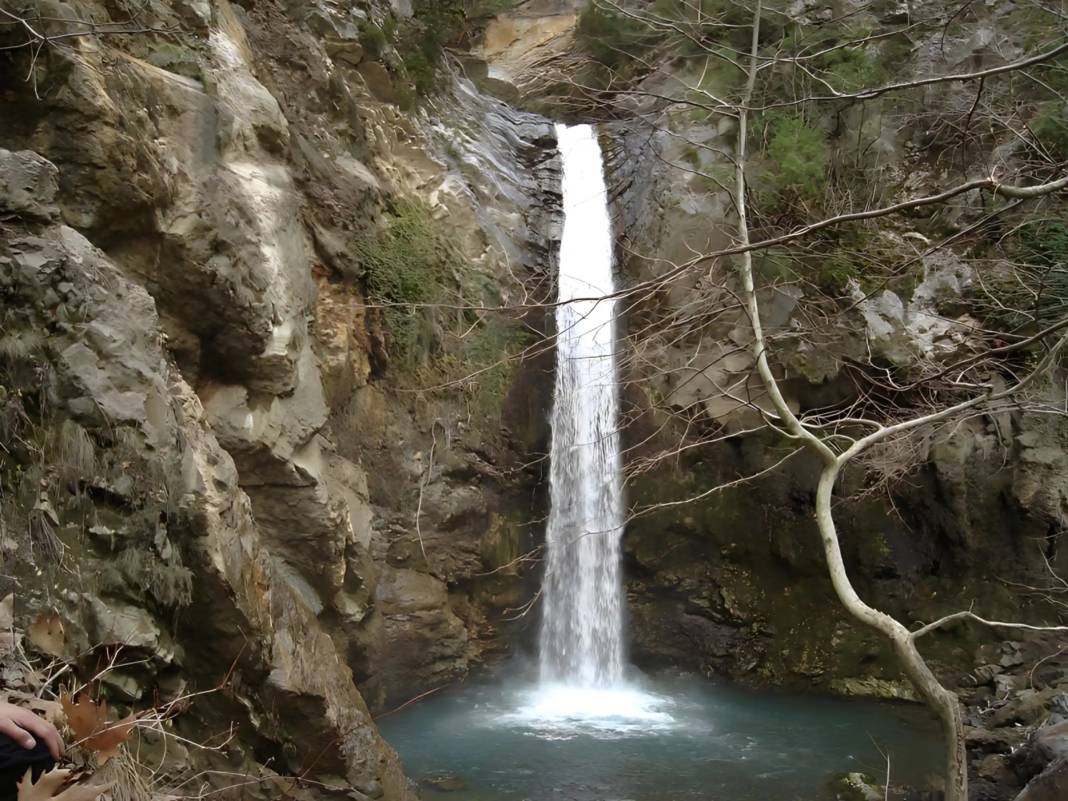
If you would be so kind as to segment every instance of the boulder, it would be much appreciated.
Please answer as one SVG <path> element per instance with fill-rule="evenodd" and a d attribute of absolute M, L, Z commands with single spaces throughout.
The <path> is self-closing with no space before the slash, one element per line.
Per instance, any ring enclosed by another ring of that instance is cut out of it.
<path fill-rule="evenodd" d="M 904 700 L 918 702 L 919 700 L 913 687 L 906 681 L 893 681 L 868 677 L 833 679 L 830 684 L 831 689 L 837 693 L 845 696 L 860 697 L 870 697 L 891 700 Z"/>
<path fill-rule="evenodd" d="M 1068 757 L 1068 720 L 1062 719 L 1057 722 L 1044 725 L 1037 730 L 1033 737 L 1034 743 L 1044 754 L 1048 755 L 1050 761 L 1054 761 L 1063 757 Z"/>
<path fill-rule="evenodd" d="M 1016 801 L 1064 801 L 1068 796 L 1068 757 L 1062 757 L 1029 782 L 1022 792 L 1016 797 Z"/>
<path fill-rule="evenodd" d="M 32 221 L 48 221 L 54 219 L 59 212 L 55 202 L 58 188 L 57 181 L 58 170 L 52 163 L 32 151 L 13 152 L 0 147 L 0 213 L 16 215 Z"/>
<path fill-rule="evenodd" d="M 885 795 L 882 789 L 878 786 L 867 775 L 857 772 L 847 774 L 835 782 L 838 798 L 842 801 L 884 801 Z"/>
<path fill-rule="evenodd" d="M 400 704 L 425 690 L 444 686 L 463 674 L 467 666 L 465 658 L 468 636 L 466 628 L 450 607 L 446 585 L 439 578 L 411 569 L 386 569 L 380 577 L 374 594 L 374 611 L 354 641 L 354 647 L 362 653 L 352 655 L 358 665 L 366 665 L 370 673 L 361 680 L 361 688 L 378 707 Z"/>

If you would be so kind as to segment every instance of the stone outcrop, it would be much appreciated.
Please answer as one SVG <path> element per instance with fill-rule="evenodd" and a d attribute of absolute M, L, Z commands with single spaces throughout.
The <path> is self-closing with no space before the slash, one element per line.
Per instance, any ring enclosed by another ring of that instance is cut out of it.
<path fill-rule="evenodd" d="M 410 793 L 393 750 L 379 738 L 345 661 L 318 616 L 320 609 L 313 592 L 305 591 L 264 535 L 229 453 L 221 447 L 200 399 L 167 355 L 153 298 L 81 234 L 61 222 L 55 205 L 57 168 L 33 152 L 0 150 L 0 171 L 18 181 L 20 190 L 0 198 L 7 231 L 0 248 L 0 284 L 7 307 L 6 338 L 48 331 L 46 343 L 21 357 L 50 372 L 46 383 L 22 387 L 46 395 L 55 415 L 67 421 L 66 436 L 81 436 L 89 452 L 81 454 L 82 466 L 96 469 L 70 475 L 83 498 L 69 497 L 64 488 L 41 476 L 41 492 L 54 506 L 58 540 L 79 551 L 46 567 L 53 583 L 18 598 L 25 608 L 57 602 L 70 628 L 68 646 L 102 649 L 120 647 L 147 656 L 153 673 L 177 670 L 188 676 L 228 676 L 228 703 L 246 706 L 246 726 L 289 747 L 293 771 L 309 756 L 308 743 L 324 748 L 320 769 L 363 798 L 410 798 Z M 136 585 L 105 588 L 77 579 L 106 572 L 117 551 L 144 554 L 143 563 L 157 562 L 142 598 Z M 186 570 L 188 585 L 180 597 L 164 597 L 164 564 L 169 550 L 171 574 Z M 90 516 L 90 543 L 66 544 L 74 511 Z M 110 680 L 127 690 L 126 701 L 139 702 L 148 688 L 121 682 L 121 670 Z M 41 439 L 49 437 L 47 429 L 32 432 Z M 166 609 L 181 610 L 169 621 Z"/>
<path fill-rule="evenodd" d="M 509 610 L 523 605 L 533 590 L 512 562 L 529 548 L 543 499 L 529 453 L 545 450 L 546 355 L 511 362 L 477 382 L 438 372 L 439 392 L 416 392 L 412 372 L 434 362 L 484 373 L 457 338 L 428 339 L 410 367 L 397 361 L 384 313 L 368 304 L 372 250 L 405 203 L 418 203 L 428 228 L 447 232 L 461 268 L 458 285 L 488 287 L 485 302 L 503 304 L 549 291 L 557 219 L 554 135 L 548 121 L 481 94 L 450 61 L 441 64 L 441 95 L 401 112 L 408 89 L 392 48 L 366 52 L 366 28 L 405 18 L 387 4 L 176 2 L 145 3 L 133 34 L 117 37 L 72 35 L 34 62 L 29 83 L 23 80 L 30 52 L 15 51 L 1 76 L 0 228 L 5 434 L 26 439 L 4 462 L 4 552 L 27 563 L 53 560 L 48 573 L 27 577 L 20 618 L 56 601 L 68 626 L 68 658 L 121 646 L 146 658 L 143 666 L 108 671 L 104 681 L 112 698 L 136 708 L 163 694 L 220 686 L 218 699 L 188 713 L 205 736 L 236 720 L 235 758 L 321 781 L 314 793 L 397 799 L 412 796 L 394 753 L 378 736 L 370 714 L 451 682 L 506 651 Z M 79 18 L 126 23 L 107 3 L 42 4 L 44 34 L 68 34 Z M 510 344 L 522 326 L 545 327 L 537 310 L 462 328 Z"/>

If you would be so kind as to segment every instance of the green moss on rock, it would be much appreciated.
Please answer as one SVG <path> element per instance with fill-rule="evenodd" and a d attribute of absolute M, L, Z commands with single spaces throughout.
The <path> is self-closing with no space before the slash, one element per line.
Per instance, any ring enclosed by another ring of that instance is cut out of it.
<path fill-rule="evenodd" d="M 445 303 L 450 295 L 456 298 L 460 275 L 466 261 L 425 203 L 409 200 L 398 200 L 384 223 L 364 240 L 360 254 L 371 302 L 380 304 L 392 357 L 404 365 L 413 366 L 424 361 L 441 347 L 442 336 L 440 318 L 442 311 L 435 305 Z"/>

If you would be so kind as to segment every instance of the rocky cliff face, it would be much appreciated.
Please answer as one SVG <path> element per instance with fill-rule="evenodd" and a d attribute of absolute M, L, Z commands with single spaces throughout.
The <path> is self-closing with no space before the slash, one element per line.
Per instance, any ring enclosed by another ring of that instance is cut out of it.
<path fill-rule="evenodd" d="M 668 508 L 632 519 L 625 534 L 632 655 L 641 665 L 687 667 L 751 681 L 816 685 L 839 692 L 908 697 L 891 656 L 876 639 L 858 630 L 837 611 L 811 514 L 816 464 L 803 455 L 780 464 L 791 449 L 781 438 L 751 431 L 760 421 L 739 397 L 757 397 L 745 315 L 732 303 L 734 280 L 724 259 L 641 295 L 629 305 L 624 325 L 630 376 L 626 393 L 630 467 L 627 498 L 635 511 L 661 503 Z M 1063 425 L 1048 416 L 1008 413 L 965 420 L 858 468 L 843 482 L 839 524 L 851 571 L 864 596 L 906 621 L 925 620 L 978 603 L 1002 617 L 1048 619 L 1054 611 L 1011 590 L 1012 585 L 1044 586 L 1051 569 L 1063 575 L 1068 565 L 1061 543 L 1068 490 L 1063 477 L 1068 443 Z M 488 29 L 483 52 L 489 63 L 487 89 L 527 105 L 601 117 L 624 286 L 651 282 L 694 255 L 730 245 L 734 222 L 730 198 L 718 176 L 729 173 L 738 125 L 728 114 L 703 113 L 700 90 L 725 93 L 729 79 L 702 58 L 665 58 L 653 48 L 629 66 L 618 50 L 601 55 L 602 64 L 618 58 L 616 84 L 595 86 L 588 59 L 579 59 L 583 3 L 526 4 Z M 773 254 L 763 266 L 765 320 L 776 342 L 773 354 L 789 403 L 803 413 L 862 401 L 860 362 L 900 367 L 967 356 L 983 312 L 973 253 L 960 245 L 922 254 L 913 278 L 870 289 L 852 262 L 839 274 L 777 281 Z M 989 174 L 1019 149 L 1012 143 L 950 159 L 930 150 L 939 119 L 965 115 L 974 98 L 960 86 L 934 87 L 923 96 L 927 116 L 889 99 L 857 107 L 839 106 L 812 126 L 831 132 L 827 170 L 864 171 L 887 190 L 886 203 Z M 1019 55 L 1032 32 L 1007 5 L 977 13 L 948 32 L 912 33 L 906 47 L 872 49 L 871 75 L 879 75 L 881 57 L 895 59 L 889 74 L 902 81 L 939 71 L 991 68 Z M 866 247 L 871 253 L 918 254 L 940 237 L 968 230 L 990 211 L 976 192 L 936 214 L 884 219 Z M 970 683 L 967 674 L 985 658 L 975 650 L 980 640 L 950 636 L 930 647 L 952 683 Z M 812 315 L 820 280 L 840 281 L 853 305 L 845 315 Z M 883 7 L 853 10 L 863 30 L 889 30 L 905 11 Z M 814 26 L 833 26 L 831 7 L 794 3 L 787 13 Z M 915 21 L 941 12 L 939 3 L 908 9 Z M 1063 404 L 1063 389 L 1047 385 L 1041 397 L 1055 406 Z M 1054 685 L 1064 665 L 1043 665 Z M 617 43 L 631 29 L 615 20 Z M 666 323 L 673 325 L 665 336 L 647 335 Z M 757 479 L 730 487 L 743 476 Z"/>
<path fill-rule="evenodd" d="M 633 342 L 651 321 L 695 310 L 695 296 L 717 313 L 683 336 L 642 338 L 642 363 L 632 368 L 631 435 L 637 464 L 629 495 L 634 506 L 684 499 L 744 476 L 758 476 L 754 482 L 634 522 L 627 530 L 636 657 L 655 663 L 679 663 L 763 680 L 813 682 L 835 690 L 899 696 L 895 666 L 877 643 L 829 610 L 835 606 L 810 512 L 817 465 L 804 457 L 779 465 L 790 449 L 781 438 L 748 432 L 760 421 L 738 398 L 754 395 L 752 355 L 744 350 L 748 321 L 731 303 L 732 282 L 723 265 L 711 265 L 707 277 L 693 273 L 634 305 L 629 333 Z M 1059 538 L 1068 523 L 1063 467 L 1068 450 L 1065 426 L 1047 415 L 1008 413 L 969 419 L 930 433 L 855 469 L 843 482 L 839 524 L 851 571 L 866 597 L 904 620 L 925 620 L 979 602 L 1004 617 L 1046 619 L 1055 611 L 1041 602 L 1033 606 L 1005 583 L 1044 585 L 1051 569 L 1062 574 L 1068 566 Z M 911 280 L 878 286 L 850 267 L 841 292 L 851 295 L 846 313 L 815 322 L 810 311 L 825 274 L 809 280 L 776 282 L 773 253 L 761 268 L 768 285 L 761 298 L 774 344 L 773 358 L 789 404 L 804 413 L 863 401 L 862 363 L 899 367 L 963 358 L 974 351 L 974 331 L 984 320 L 974 256 L 964 245 L 925 252 L 920 246 L 975 225 L 989 212 L 980 195 L 972 192 L 935 217 L 885 218 L 865 246 L 871 253 L 920 254 Z M 697 253 L 730 245 L 733 215 L 728 193 L 714 184 L 735 148 L 736 124 L 732 119 L 667 108 L 661 98 L 674 97 L 700 82 L 699 67 L 678 66 L 650 74 L 627 105 L 652 126 L 621 122 L 608 168 L 617 174 L 622 268 L 633 282 L 652 280 Z M 972 163 L 953 169 L 925 150 L 930 122 L 888 102 L 865 110 L 837 109 L 830 120 L 832 162 L 868 170 L 889 188 L 888 202 L 988 174 L 1010 149 L 971 154 Z M 945 39 L 917 34 L 892 74 L 905 81 L 942 68 L 997 66 L 1021 51 L 1020 40 L 1029 35 L 1003 8 L 978 15 Z M 932 647 L 949 665 L 972 665 L 974 643 L 942 642 Z M 711 440 L 698 457 L 673 458 L 649 471 L 646 462 L 688 441 Z M 959 87 L 931 90 L 924 103 L 952 110 L 964 102 Z M 697 404 L 708 425 L 696 433 L 680 420 Z M 1064 403 L 1056 380 L 1040 394 L 1055 408 Z M 818 8 L 805 4 L 790 13 L 818 15 Z M 877 13 L 866 25 L 890 25 Z M 912 13 L 938 12 L 934 3 Z"/>
<path fill-rule="evenodd" d="M 684 667 L 747 682 L 813 686 L 848 695 L 912 698 L 886 646 L 845 618 L 832 592 L 811 514 L 818 464 L 765 430 L 745 399 L 762 397 L 748 349 L 749 321 L 734 302 L 737 287 L 728 261 L 721 258 L 631 299 L 622 325 L 629 376 L 625 396 L 631 519 L 624 536 L 631 657 L 644 667 Z M 926 621 L 958 609 L 983 608 L 994 618 L 1058 622 L 1056 606 L 1033 590 L 1068 572 L 1063 536 L 1068 520 L 1068 431 L 1056 416 L 1009 411 L 966 419 L 895 446 L 849 472 L 839 489 L 838 524 L 850 573 L 862 596 L 903 621 Z M 688 58 L 650 48 L 629 62 L 619 43 L 641 43 L 623 14 L 599 29 L 608 42 L 599 56 L 582 28 L 585 3 L 525 4 L 488 28 L 482 53 L 489 62 L 484 88 L 523 106 L 600 119 L 614 209 L 622 285 L 648 285 L 695 255 L 731 245 L 735 220 L 728 188 L 738 126 L 729 114 L 705 113 L 717 94 L 730 91 L 731 69 L 692 48 Z M 853 247 L 862 251 L 818 264 L 813 276 L 781 270 L 791 254 L 769 252 L 758 265 L 775 370 L 792 407 L 803 414 L 864 403 L 872 373 L 957 361 L 975 352 L 977 333 L 990 322 L 990 288 L 1005 265 L 968 242 L 966 234 L 987 223 L 990 206 L 974 191 L 938 211 L 884 219 Z M 1012 798 L 1031 780 L 1021 799 L 1063 792 L 1057 730 L 1068 662 L 1057 636 L 1009 639 L 987 631 L 954 630 L 926 644 L 931 663 L 966 700 L 974 798 Z M 861 173 L 885 205 L 995 173 L 1027 157 L 1014 135 L 954 144 L 978 101 L 969 87 L 935 86 L 910 101 L 890 98 L 805 111 L 811 129 L 827 132 L 826 173 Z M 865 49 L 865 80 L 905 81 L 934 73 L 992 68 L 1018 57 L 1037 33 L 1012 4 L 989 7 L 951 26 Z M 849 5 L 846 16 L 865 32 L 952 12 L 938 3 Z M 816 30 L 832 30 L 841 6 L 795 2 L 785 12 Z M 877 281 L 862 266 L 882 253 L 914 265 L 907 280 Z M 1064 407 L 1061 372 L 1028 400 Z M 584 50 L 602 65 L 614 64 L 613 77 L 598 82 L 600 66 L 574 55 Z M 768 191 L 757 156 L 754 199 Z M 818 306 L 829 289 L 845 297 L 837 307 Z M 764 219 L 762 237 L 788 230 Z M 1051 218 L 1063 217 L 1063 204 L 1052 201 Z M 714 19 L 723 6 L 701 4 Z"/>
<path fill-rule="evenodd" d="M 184 718 L 197 738 L 241 721 L 232 763 L 209 753 L 205 765 L 305 776 L 321 783 L 313 793 L 396 799 L 412 795 L 391 749 L 377 736 L 371 716 L 452 681 L 508 652 L 532 632 L 535 614 L 520 615 L 539 578 L 522 557 L 540 541 L 552 352 L 542 346 L 558 224 L 554 138 L 547 118 L 600 117 L 625 282 L 653 278 L 694 252 L 726 243 L 732 223 L 729 199 L 709 181 L 733 146 L 733 120 L 666 111 L 661 98 L 700 78 L 672 60 L 641 78 L 640 91 L 607 110 L 600 94 L 575 86 L 582 0 L 531 0 L 464 33 L 472 52 L 427 69 L 419 59 L 429 24 L 405 2 L 158 0 L 143 4 L 48 0 L 35 30 L 0 26 L 0 85 L 0 370 L 2 374 L 0 537 L 23 620 L 54 606 L 68 624 L 64 658 L 86 671 L 121 649 L 136 663 L 104 673 L 106 693 L 133 708 L 221 685 Z M 626 532 L 629 627 L 637 662 L 724 673 L 755 683 L 801 683 L 848 693 L 905 696 L 889 653 L 837 613 L 810 519 L 813 465 L 797 458 L 754 482 L 633 520 Z M 990 614 L 1029 615 L 1009 582 L 1031 583 L 1049 568 L 1068 573 L 1060 538 L 1068 505 L 1064 427 L 1047 418 L 1008 414 L 975 418 L 914 445 L 909 475 L 842 506 L 843 543 L 861 591 L 904 619 L 927 619 L 980 598 Z M 787 454 L 781 441 L 747 432 L 748 412 L 720 388 L 744 381 L 752 364 L 737 348 L 745 320 L 734 310 L 681 340 L 646 340 L 626 390 L 632 505 L 683 499 L 774 465 Z M 791 403 L 803 411 L 856 399 L 851 363 L 869 347 L 887 364 L 906 365 L 967 350 L 975 279 L 951 247 L 923 260 L 922 276 L 865 297 L 836 325 L 815 331 L 803 311 L 807 288 L 787 286 L 765 293 L 779 370 Z M 893 191 L 933 189 L 955 174 L 925 156 L 929 129 L 893 126 L 886 115 L 841 114 L 837 141 L 871 140 L 863 155 L 843 146 L 837 160 L 876 159 Z M 976 697 L 1030 690 L 1016 674 L 1026 651 L 950 634 L 934 650 L 959 683 L 982 681 Z M 1018 48 L 993 7 L 949 39 L 913 41 L 908 65 L 997 63 Z M 685 310 L 695 296 L 719 306 L 732 284 L 693 277 L 628 309 L 623 332 L 632 339 L 646 321 Z M 882 229 L 876 246 L 904 252 L 923 239 L 969 227 L 983 214 L 977 197 L 967 195 L 946 220 L 909 219 Z M 696 402 L 707 417 L 697 435 L 717 442 L 639 471 L 648 459 L 696 435 L 678 413 Z M 1011 722 L 1035 723 L 1067 666 L 1055 656 L 1036 673 L 1046 695 Z M 971 96 L 934 94 L 931 105 L 968 108 Z M 804 4 L 789 12 L 818 22 L 824 10 Z M 979 744 L 1001 759 L 1016 742 Z M 868 479 L 860 470 L 845 482 L 860 490 Z"/>
<path fill-rule="evenodd" d="M 144 659 L 102 677 L 113 698 L 136 707 L 195 689 L 222 688 L 190 712 L 202 737 L 239 720 L 238 754 L 320 782 L 320 793 L 396 799 L 412 796 L 394 753 L 377 735 L 370 714 L 454 681 L 503 650 L 511 614 L 531 593 L 512 561 L 529 548 L 543 503 L 531 454 L 544 450 L 547 357 L 519 360 L 525 329 L 544 326 L 540 316 L 461 312 L 473 300 L 488 308 L 546 289 L 553 239 L 556 170 L 553 137 L 548 121 L 483 96 L 459 74 L 439 77 L 439 94 L 418 102 L 396 52 L 373 32 L 418 22 L 381 4 L 153 2 L 131 13 L 123 4 L 47 2 L 35 22 L 50 42 L 6 52 L 1 63 L 0 272 L 4 385 L 3 548 L 14 566 L 20 619 L 54 606 L 68 625 L 63 657 L 88 667 L 117 649 Z M 456 320 L 418 301 L 457 306 Z M 9 25 L 3 43 L 17 45 L 25 31 Z M 90 18 L 112 35 L 82 35 Z"/>
<path fill-rule="evenodd" d="M 50 582 L 44 587 L 25 579 L 16 589 L 24 609 L 56 605 L 68 623 L 64 655 L 91 660 L 95 652 L 122 647 L 125 657 L 138 655 L 134 669 L 113 671 L 103 679 L 130 703 L 162 684 L 174 698 L 193 677 L 219 680 L 230 671 L 230 683 L 214 710 L 246 720 L 255 715 L 257 733 L 290 747 L 296 759 L 302 738 L 325 745 L 323 768 L 368 797 L 409 797 L 396 756 L 375 734 L 369 714 L 338 648 L 318 618 L 323 603 L 287 562 L 273 555 L 268 529 L 260 523 L 231 455 L 221 447 L 204 404 L 165 352 L 154 299 L 82 235 L 62 222 L 56 205 L 56 167 L 35 153 L 0 151 L 9 193 L 3 201 L 6 233 L 2 254 L 9 369 L 26 371 L 18 389 L 5 397 L 9 441 L 23 443 L 25 451 L 11 456 L 22 484 L 15 489 L 36 495 L 25 521 L 7 520 L 8 550 L 24 549 Z M 47 420 L 33 420 L 23 405 L 29 397 L 50 410 Z"/>

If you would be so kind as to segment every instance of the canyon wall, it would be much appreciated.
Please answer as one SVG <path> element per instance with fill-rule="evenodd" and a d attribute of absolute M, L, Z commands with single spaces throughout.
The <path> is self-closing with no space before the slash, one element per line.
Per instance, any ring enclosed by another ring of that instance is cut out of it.
<path fill-rule="evenodd" d="M 530 622 L 518 612 L 533 593 L 534 576 L 520 573 L 514 560 L 532 547 L 545 506 L 538 455 L 546 448 L 551 353 L 520 360 L 523 343 L 545 326 L 541 312 L 481 312 L 548 291 L 555 237 L 558 172 L 551 124 L 479 93 L 454 64 L 442 63 L 434 97 L 417 97 L 395 51 L 371 34 L 393 26 L 419 33 L 419 21 L 385 4 L 189 2 L 41 4 L 42 35 L 60 37 L 42 48 L 8 51 L 0 64 L 0 178 L 3 395 L 3 532 L 20 622 L 54 608 L 67 626 L 62 656 L 87 670 L 120 648 L 124 664 L 103 672 L 104 693 L 134 709 L 216 687 L 185 718 L 196 740 L 237 726 L 235 765 L 316 779 L 320 794 L 399 799 L 413 795 L 392 750 L 377 735 L 371 716 L 460 679 L 474 666 L 499 657 Z M 109 35 L 84 35 L 83 20 L 95 20 Z M 24 30 L 7 25 L 3 43 L 17 45 Z"/>
<path fill-rule="evenodd" d="M 405 2 L 154 0 L 133 11 L 120 1 L 41 2 L 47 46 L 5 50 L 0 58 L 0 365 L 3 372 L 1 540 L 21 622 L 54 607 L 68 624 L 63 657 L 87 671 L 118 649 L 139 658 L 102 676 L 106 693 L 131 709 L 218 686 L 184 715 L 189 734 L 201 738 L 239 721 L 234 756 L 204 755 L 205 764 L 313 778 L 312 794 L 401 799 L 413 792 L 371 718 L 525 649 L 537 624 L 538 548 L 546 509 L 547 415 L 552 384 L 551 315 L 559 172 L 550 118 L 599 120 L 624 286 L 653 279 L 694 253 L 724 245 L 734 224 L 728 197 L 709 182 L 733 149 L 734 121 L 669 110 L 662 101 L 701 77 L 669 58 L 638 80 L 639 91 L 613 105 L 573 84 L 583 2 L 530 2 L 476 22 L 430 67 L 411 44 L 436 23 Z M 644 338 L 642 360 L 630 358 L 624 398 L 632 507 L 681 500 L 756 472 L 757 480 L 633 519 L 624 536 L 631 657 L 642 667 L 696 670 L 756 684 L 793 684 L 851 694 L 908 697 L 889 652 L 837 610 L 810 516 L 816 465 L 800 456 L 772 469 L 789 451 L 779 438 L 747 432 L 752 418 L 720 388 L 746 382 L 745 317 L 734 310 L 686 339 Z M 1068 431 L 1052 416 L 977 416 L 918 444 L 906 474 L 870 492 L 864 468 L 845 477 L 840 521 L 848 565 L 865 598 L 912 623 L 976 603 L 989 615 L 1046 620 L 1051 610 L 1013 589 L 1068 570 L 1062 538 L 1068 511 Z M 804 287 L 770 288 L 763 297 L 786 395 L 802 412 L 855 399 L 854 361 L 869 356 L 898 367 L 968 352 L 975 275 L 951 247 L 923 259 L 919 277 L 872 293 L 830 327 L 810 329 Z M 931 133 L 918 122 L 900 125 L 888 100 L 882 114 L 841 113 L 835 141 L 866 141 L 863 154 L 838 146 L 836 164 L 872 160 L 895 193 L 923 193 L 993 169 L 988 159 L 948 169 L 926 151 Z M 959 687 L 987 668 L 976 698 L 1031 689 L 1011 674 L 1028 645 L 955 629 L 931 644 L 935 665 Z M 996 65 L 1019 50 L 1018 33 L 993 8 L 943 42 L 918 38 L 906 59 L 910 75 L 939 64 Z M 627 309 L 619 332 L 628 349 L 646 322 L 687 309 L 694 297 L 722 306 L 733 279 L 699 271 Z M 896 252 L 973 225 L 984 212 L 977 192 L 960 198 L 944 217 L 889 219 L 872 245 Z M 1039 666 L 1044 705 L 1068 668 L 1059 656 Z M 967 109 L 970 94 L 932 89 L 929 106 Z M 660 455 L 703 436 L 717 441 L 664 459 Z M 6 25 L 0 45 L 18 45 L 28 33 Z M 818 21 L 822 8 L 803 3 L 789 13 Z M 701 427 L 684 425 L 680 413 L 698 403 Z M 1055 384 L 1044 399 L 1064 402 Z"/>

